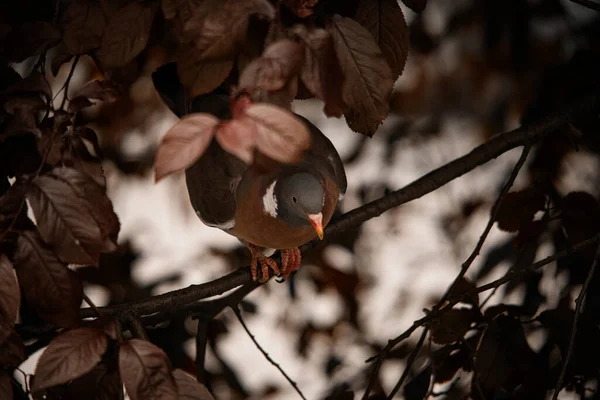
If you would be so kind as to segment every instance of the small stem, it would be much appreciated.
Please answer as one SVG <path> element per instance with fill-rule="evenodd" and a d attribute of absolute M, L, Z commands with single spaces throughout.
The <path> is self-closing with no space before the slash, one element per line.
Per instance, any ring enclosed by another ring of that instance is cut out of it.
<path fill-rule="evenodd" d="M 140 318 L 134 315 L 129 315 L 127 320 L 128 320 L 129 327 L 133 336 L 140 339 L 147 340 L 148 340 L 148 337 L 141 321 Z"/>
<path fill-rule="evenodd" d="M 64 90 L 64 95 L 60 106 L 59 109 L 63 109 L 67 99 L 68 95 L 68 88 L 71 80 L 74 74 L 74 72 L 81 56 L 77 55 L 74 60 L 72 64 L 71 69 L 63 86 Z"/>
<path fill-rule="evenodd" d="M 208 342 L 208 322 L 200 318 L 199 318 L 197 323 L 196 344 L 196 373 L 197 381 L 201 383 L 206 383 L 205 363 L 207 342 Z"/>
<path fill-rule="evenodd" d="M 99 318 L 102 317 L 102 313 L 101 312 L 98 308 L 92 301 L 84 292 L 83 294 L 83 298 L 90 308 L 92 308 Z"/>
<path fill-rule="evenodd" d="M 392 400 L 402 386 L 407 377 L 414 362 L 423 344 L 428 332 L 428 328 L 425 327 L 415 347 L 408 358 L 406 366 L 399 380 L 387 398 L 388 400 Z"/>

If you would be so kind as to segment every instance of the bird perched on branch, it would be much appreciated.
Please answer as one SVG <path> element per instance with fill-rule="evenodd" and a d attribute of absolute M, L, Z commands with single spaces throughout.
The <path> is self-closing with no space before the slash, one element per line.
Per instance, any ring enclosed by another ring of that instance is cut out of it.
<path fill-rule="evenodd" d="M 258 152 L 254 156 L 254 161 L 250 166 L 223 149 L 216 140 L 212 141 L 201 157 L 185 171 L 188 192 L 193 207 L 200 219 L 207 225 L 217 227 L 238 238 L 250 249 L 252 255 L 251 270 L 253 280 L 265 281 L 269 276 L 269 269 L 286 279 L 300 266 L 301 256 L 298 247 L 316 237 L 323 238 L 323 229 L 329 222 L 339 200 L 345 193 L 347 184 L 343 164 L 334 146 L 317 127 L 304 118 L 297 116 L 306 126 L 310 133 L 310 144 L 299 161 L 291 164 L 278 162 Z M 212 96 L 197 99 L 192 106 L 192 110 L 213 114 L 222 120 L 230 117 L 230 107 L 228 96 Z M 281 250 L 281 268 L 269 256 L 273 254 L 274 250 Z M 259 265 L 261 270 L 260 278 L 258 274 Z"/>

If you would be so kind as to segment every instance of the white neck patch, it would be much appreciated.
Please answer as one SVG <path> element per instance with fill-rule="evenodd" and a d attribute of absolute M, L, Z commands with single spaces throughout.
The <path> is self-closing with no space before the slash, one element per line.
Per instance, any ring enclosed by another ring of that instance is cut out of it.
<path fill-rule="evenodd" d="M 277 213 L 278 205 L 277 200 L 275 196 L 275 186 L 277 182 L 275 179 L 268 187 L 263 198 L 263 208 L 264 212 L 273 217 L 276 218 L 278 214 Z"/>

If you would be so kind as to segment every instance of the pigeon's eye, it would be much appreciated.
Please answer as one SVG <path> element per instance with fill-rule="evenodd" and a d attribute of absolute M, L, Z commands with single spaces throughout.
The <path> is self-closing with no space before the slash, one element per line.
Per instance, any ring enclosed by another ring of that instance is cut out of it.
<path fill-rule="evenodd" d="M 294 203 L 297 203 L 297 198 L 294 196 L 293 195 L 292 200 Z"/>

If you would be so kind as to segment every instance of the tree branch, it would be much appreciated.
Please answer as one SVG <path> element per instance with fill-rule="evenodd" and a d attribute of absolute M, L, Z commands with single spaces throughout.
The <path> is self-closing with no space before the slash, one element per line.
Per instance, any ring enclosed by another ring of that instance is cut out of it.
<path fill-rule="evenodd" d="M 600 12 L 600 4 L 590 0 L 569 0 L 572 2 L 578 4 L 595 11 Z"/>

